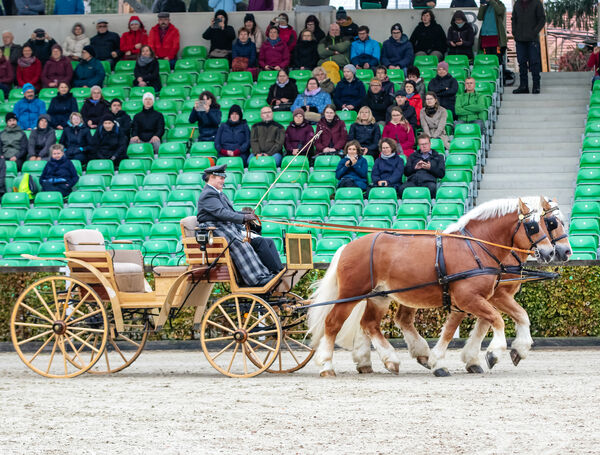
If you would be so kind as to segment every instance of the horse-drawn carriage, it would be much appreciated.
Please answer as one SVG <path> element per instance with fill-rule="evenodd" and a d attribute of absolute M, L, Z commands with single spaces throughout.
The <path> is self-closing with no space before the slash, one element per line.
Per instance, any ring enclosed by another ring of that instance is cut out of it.
<path fill-rule="evenodd" d="M 187 308 L 195 308 L 193 315 L 194 330 L 199 331 L 203 351 L 213 367 L 229 377 L 251 377 L 266 371 L 274 373 L 293 372 L 305 366 L 314 352 L 306 343 L 305 313 L 294 311 L 302 299 L 290 291 L 305 273 L 312 269 L 312 242 L 310 234 L 287 234 L 285 241 L 287 264 L 283 270 L 262 287 L 244 287 L 230 256 L 226 239 L 212 236 L 212 230 L 198 228 L 195 216 L 181 220 L 182 240 L 186 261 L 185 266 L 161 266 L 153 268 L 154 288 L 146 280 L 143 257 L 139 250 L 107 249 L 102 233 L 92 230 L 76 230 L 65 234 L 65 258 L 48 258 L 65 262 L 67 274 L 41 278 L 26 288 L 18 298 L 11 315 L 11 337 L 18 355 L 29 368 L 46 377 L 74 377 L 86 372 L 99 374 L 114 373 L 131 365 L 141 353 L 151 332 L 160 330 Z M 220 284 L 231 291 L 220 297 L 211 297 L 215 284 Z"/>

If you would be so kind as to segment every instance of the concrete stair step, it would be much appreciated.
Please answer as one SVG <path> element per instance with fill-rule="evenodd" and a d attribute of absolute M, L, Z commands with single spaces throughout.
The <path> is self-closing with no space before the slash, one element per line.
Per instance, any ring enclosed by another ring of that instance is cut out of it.
<path fill-rule="evenodd" d="M 536 144 L 540 145 L 546 143 L 569 143 L 577 147 L 581 146 L 581 135 L 568 135 L 558 134 L 554 135 L 548 134 L 547 135 L 530 133 L 532 134 L 506 135 L 494 134 L 494 144 L 516 144 L 514 145 Z"/>
<path fill-rule="evenodd" d="M 592 75 L 593 73 L 590 71 L 586 71 L 582 72 L 546 72 L 541 74 L 541 81 L 543 82 L 547 80 L 564 80 L 562 79 L 571 80 L 584 80 L 591 81 Z"/>
<path fill-rule="evenodd" d="M 564 126 L 560 129 L 549 127 L 542 121 L 538 126 L 530 129 L 520 128 L 511 128 L 497 127 L 495 130 L 495 135 L 499 136 L 520 137 L 522 136 L 544 138 L 549 137 L 563 137 L 567 139 L 581 137 L 585 129 L 583 125 L 577 126 L 569 126 L 571 127 Z"/>
<path fill-rule="evenodd" d="M 509 146 L 505 144 L 492 144 L 488 159 L 491 157 L 503 157 L 507 158 L 520 159 L 526 156 L 536 157 L 541 160 L 546 159 L 553 159 L 557 157 L 569 157 L 578 161 L 580 156 L 580 144 L 575 147 L 570 143 L 571 148 L 557 147 L 551 144 L 539 144 L 532 146 L 529 144 L 517 144 Z"/>
<path fill-rule="evenodd" d="M 570 172 L 568 173 L 557 172 L 551 173 L 546 173 L 542 176 L 536 175 L 534 178 L 530 172 L 522 173 L 491 173 L 486 171 L 480 184 L 480 188 L 513 188 L 534 189 L 538 188 L 546 182 L 551 183 L 554 188 L 568 188 L 573 186 L 575 181 L 575 174 Z"/>
<path fill-rule="evenodd" d="M 572 172 L 575 176 L 579 166 L 577 159 L 561 158 L 554 158 L 551 160 L 543 160 L 538 157 L 534 158 L 525 158 L 517 160 L 510 158 L 490 158 L 486 161 L 485 173 L 523 173 L 527 172 L 541 176 L 546 173 L 565 172 Z"/>
<path fill-rule="evenodd" d="M 515 105 L 507 106 L 503 103 L 500 109 L 500 115 L 503 116 L 505 115 L 514 117 L 518 116 L 525 119 L 535 118 L 538 116 L 551 117 L 555 119 L 573 114 L 587 114 L 587 105 L 571 106 L 565 106 L 567 105 L 549 107 L 548 110 L 537 107 L 533 107 L 528 103 L 523 103 L 523 106 L 519 106 Z M 559 110 L 555 108 L 559 106 Z"/>
<path fill-rule="evenodd" d="M 511 197 L 524 197 L 534 195 L 541 195 L 552 198 L 556 198 L 560 208 L 563 213 L 563 215 L 566 208 L 570 214 L 573 194 L 572 190 L 556 190 L 552 188 L 540 188 L 536 189 L 535 194 L 517 188 L 515 189 L 480 189 L 477 198 L 477 205 L 490 200 Z"/>
<path fill-rule="evenodd" d="M 513 108 L 525 108 L 552 109 L 556 109 L 557 117 L 562 112 L 562 108 L 567 108 L 571 107 L 575 108 L 579 108 L 579 112 L 586 112 L 586 107 L 589 103 L 589 96 L 581 99 L 566 99 L 564 100 L 550 99 L 545 100 L 537 98 L 526 98 L 503 100 L 501 110 Z"/>
<path fill-rule="evenodd" d="M 589 99 L 589 90 L 579 90 L 558 85 L 555 87 L 546 87 L 542 88 L 542 93 L 538 94 L 514 94 L 509 91 L 503 95 L 503 102 L 509 103 L 516 102 L 529 101 L 542 102 L 559 100 L 565 102 L 578 100 L 576 101 L 587 102 Z"/>
<path fill-rule="evenodd" d="M 576 116 L 571 116 L 562 120 L 551 119 L 543 120 L 533 119 L 523 120 L 508 116 L 500 116 L 497 122 L 495 131 L 502 129 L 534 129 L 542 127 L 547 129 L 572 128 L 581 128 L 583 131 L 585 124 L 585 115 L 580 115 Z"/>

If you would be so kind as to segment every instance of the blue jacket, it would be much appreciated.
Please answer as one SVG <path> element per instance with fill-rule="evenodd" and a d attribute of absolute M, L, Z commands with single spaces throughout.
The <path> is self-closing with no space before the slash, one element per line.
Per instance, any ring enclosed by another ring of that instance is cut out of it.
<path fill-rule="evenodd" d="M 348 136 L 348 141 L 353 140 L 357 140 L 362 147 L 366 147 L 373 154 L 378 153 L 379 143 L 381 136 L 381 130 L 377 124 L 365 124 L 354 123 L 350 126 L 350 130 Z"/>
<path fill-rule="evenodd" d="M 242 119 L 240 122 L 231 122 L 230 120 L 221 124 L 218 129 L 215 139 L 215 147 L 220 154 L 220 150 L 240 150 L 241 154 L 245 154 L 249 151 L 250 145 L 250 131 L 246 121 Z"/>
<path fill-rule="evenodd" d="M 30 100 L 23 98 L 15 104 L 13 111 L 17 116 L 19 126 L 24 130 L 36 128 L 39 116 L 46 113 L 46 107 L 44 102 L 37 98 Z"/>
<path fill-rule="evenodd" d="M 77 159 L 81 161 L 86 161 L 86 154 L 90 148 L 92 141 L 92 137 L 89 128 L 84 125 L 78 125 L 76 128 L 69 124 L 69 125 L 65 127 L 59 142 L 64 146 L 66 156 L 70 159 Z"/>
<path fill-rule="evenodd" d="M 359 155 L 356 165 L 347 167 L 345 163 L 350 160 L 346 156 L 339 161 L 336 171 L 336 177 L 339 181 L 343 178 L 351 178 L 355 182 L 357 186 L 364 190 L 367 188 L 368 165 L 366 159 Z"/>
<path fill-rule="evenodd" d="M 45 6 L 43 0 L 15 0 L 16 15 L 43 15 L 45 11 Z"/>
<path fill-rule="evenodd" d="M 209 7 L 214 11 L 223 10 L 226 12 L 236 12 L 236 4 L 242 0 L 209 0 L 208 3 Z"/>
<path fill-rule="evenodd" d="M 65 95 L 58 95 L 52 99 L 47 113 L 50 115 L 51 119 L 50 125 L 54 128 L 58 126 L 66 127 L 68 123 L 71 113 L 80 111 L 76 100 L 70 92 Z"/>
<path fill-rule="evenodd" d="M 402 179 L 404 171 L 404 161 L 397 153 L 391 158 L 385 160 L 380 157 L 375 160 L 371 174 L 373 185 L 377 185 L 377 181 L 383 180 L 387 181 L 390 186 L 398 186 L 402 184 Z"/>
<path fill-rule="evenodd" d="M 332 102 L 331 97 L 328 93 L 322 90 L 315 95 L 311 96 L 306 95 L 303 93 L 299 94 L 296 98 L 290 109 L 292 112 L 296 109 L 305 106 L 312 106 L 316 107 L 319 113 L 322 113 L 326 106 Z"/>
<path fill-rule="evenodd" d="M 351 46 L 350 59 L 352 64 L 357 65 L 362 65 L 368 62 L 370 66 L 377 66 L 379 62 L 381 49 L 378 42 L 370 38 L 362 42 L 358 37 L 352 42 Z"/>
<path fill-rule="evenodd" d="M 257 52 L 255 43 L 249 40 L 245 44 L 241 43 L 239 39 L 236 39 L 232 46 L 232 58 L 240 57 L 244 57 L 248 58 L 248 68 L 255 68 L 258 66 L 257 57 Z"/>
<path fill-rule="evenodd" d="M 197 111 L 196 109 L 192 109 L 189 118 L 189 123 L 198 123 L 199 136 L 198 141 L 214 141 L 221 119 L 221 113 L 220 109 L 211 109 L 207 112 L 203 111 Z"/>
<path fill-rule="evenodd" d="M 350 83 L 344 78 L 338 83 L 333 93 L 333 100 L 338 109 L 341 109 L 342 105 L 346 104 L 353 105 L 356 111 L 360 106 L 366 94 L 364 83 L 355 77 Z"/>
<path fill-rule="evenodd" d="M 384 41 L 381 55 L 381 64 L 387 67 L 391 65 L 398 66 L 404 69 L 412 64 L 414 57 L 414 52 L 412 44 L 406 34 L 403 34 L 399 42 L 397 41 L 390 37 L 390 38 Z"/>
<path fill-rule="evenodd" d="M 101 62 L 97 58 L 92 58 L 88 61 L 81 60 L 75 70 L 73 78 L 73 87 L 81 87 L 85 86 L 90 87 L 97 85 L 102 86 L 105 76 L 105 71 Z"/>
<path fill-rule="evenodd" d="M 67 183 L 72 188 L 77 182 L 79 178 L 75 168 L 71 161 L 64 155 L 60 160 L 50 159 L 44 168 L 40 177 L 40 182 L 42 183 L 46 182 L 51 183 Z M 65 181 L 56 181 L 56 179 L 62 179 Z"/>
<path fill-rule="evenodd" d="M 60 0 L 55 2 L 54 15 L 66 15 L 83 14 L 85 13 L 84 8 L 83 0 Z"/>

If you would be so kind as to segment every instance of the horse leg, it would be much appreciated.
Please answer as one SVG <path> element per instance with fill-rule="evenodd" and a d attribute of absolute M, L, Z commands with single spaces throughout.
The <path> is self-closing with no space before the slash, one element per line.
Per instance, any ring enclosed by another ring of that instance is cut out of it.
<path fill-rule="evenodd" d="M 487 334 L 490 327 L 489 323 L 478 318 L 474 327 L 470 334 L 468 339 L 464 347 L 461 352 L 461 358 L 465 365 L 467 372 L 472 373 L 483 373 L 483 370 L 480 365 L 479 356 L 483 339 Z"/>
<path fill-rule="evenodd" d="M 416 309 L 404 306 L 399 303 L 398 309 L 394 317 L 394 320 L 396 324 L 401 330 L 409 352 L 412 358 L 416 358 L 417 362 L 426 368 L 429 368 L 428 361 L 430 353 L 429 347 L 426 341 L 417 331 L 414 324 Z"/>
<path fill-rule="evenodd" d="M 533 340 L 530 333 L 530 321 L 527 312 L 515 301 L 512 293 L 505 291 L 498 296 L 492 299 L 491 303 L 499 310 L 510 316 L 515 321 L 516 336 L 511 345 L 510 355 L 514 365 L 517 366 L 520 361 L 527 357 L 533 343 Z"/>
<path fill-rule="evenodd" d="M 353 359 L 356 365 L 357 371 L 361 374 L 373 373 L 371 358 L 371 341 L 365 332 L 361 327 L 356 334 L 354 341 L 354 347 L 352 353 Z"/>
<path fill-rule="evenodd" d="M 387 370 L 395 374 L 399 374 L 399 368 L 400 360 L 393 347 L 383 335 L 380 328 L 382 319 L 388 311 L 389 305 L 389 298 L 373 298 L 367 300 L 367 305 L 361 321 L 361 326 L 372 342 Z"/>
<path fill-rule="evenodd" d="M 435 346 L 431 349 L 428 361 L 429 368 L 433 370 L 433 374 L 438 377 L 442 377 L 451 376 L 445 364 L 445 355 L 448 347 L 453 338 L 457 328 L 464 317 L 464 313 L 454 312 L 450 312 L 446 321 L 443 326 L 439 339 Z"/>

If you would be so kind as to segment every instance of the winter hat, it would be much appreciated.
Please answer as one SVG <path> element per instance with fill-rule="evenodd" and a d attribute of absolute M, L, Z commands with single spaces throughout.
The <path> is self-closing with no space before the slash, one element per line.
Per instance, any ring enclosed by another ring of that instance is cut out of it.
<path fill-rule="evenodd" d="M 17 115 L 13 112 L 8 112 L 5 116 L 5 122 L 7 122 L 12 119 L 18 120 Z"/>
<path fill-rule="evenodd" d="M 356 74 L 356 70 L 357 71 L 355 66 L 351 64 L 348 64 L 343 67 L 344 72 L 345 70 L 349 70 L 350 71 L 354 74 Z"/>
<path fill-rule="evenodd" d="M 297 115 L 302 115 L 304 119 L 305 114 L 304 110 L 300 108 L 298 108 L 293 111 L 293 116 L 295 117 Z"/>
<path fill-rule="evenodd" d="M 157 17 L 160 18 L 170 18 L 170 14 L 167 12 L 160 12 Z"/>
<path fill-rule="evenodd" d="M 136 24 L 141 25 L 141 22 L 139 20 L 135 19 L 132 18 L 131 20 L 130 18 L 129 25 Z"/>
<path fill-rule="evenodd" d="M 31 83 L 28 83 L 24 84 L 22 89 L 23 93 L 28 92 L 26 91 L 33 90 L 35 93 L 35 88 Z"/>
<path fill-rule="evenodd" d="M 444 61 L 442 62 L 440 62 L 437 66 L 438 69 L 446 69 L 444 70 L 448 71 L 449 67 L 448 63 Z"/>
<path fill-rule="evenodd" d="M 406 80 L 404 83 L 405 88 L 407 84 L 413 85 L 414 93 L 417 93 L 417 85 L 414 81 L 410 80 Z"/>
<path fill-rule="evenodd" d="M 239 105 L 235 104 L 230 107 L 228 115 L 228 119 L 231 117 L 232 113 L 236 113 L 240 116 L 240 120 L 242 120 L 243 116 L 241 107 Z"/>
<path fill-rule="evenodd" d="M 58 44 L 54 44 L 51 48 L 51 50 L 58 49 L 61 53 L 62 55 L 63 51 L 62 47 Z"/>
<path fill-rule="evenodd" d="M 403 33 L 402 27 L 400 23 L 395 23 L 391 28 L 391 32 L 396 31 L 400 31 L 400 33 Z"/>
<path fill-rule="evenodd" d="M 106 122 L 104 121 L 109 121 L 115 123 L 115 122 L 114 118 L 112 114 L 105 114 L 101 119 L 101 123 Z"/>
<path fill-rule="evenodd" d="M 83 51 L 85 51 L 91 55 L 92 57 L 96 57 L 96 53 L 94 49 L 91 45 L 86 45 L 85 47 L 84 45 Z"/>
<path fill-rule="evenodd" d="M 254 14 L 250 13 L 247 13 L 244 17 L 243 21 L 244 23 L 248 21 L 252 21 L 252 22 L 256 23 L 255 19 Z"/>
<path fill-rule="evenodd" d="M 407 95 L 406 91 L 402 89 L 399 89 L 401 90 L 397 90 L 394 94 L 394 97 L 402 96 L 406 97 Z"/>
<path fill-rule="evenodd" d="M 345 10 L 342 6 L 340 6 L 337 11 L 336 14 L 336 20 L 346 20 L 348 16 L 347 17 L 347 13 Z"/>
<path fill-rule="evenodd" d="M 152 99 L 153 102 L 155 99 L 154 95 L 150 92 L 145 92 L 142 98 L 142 102 L 143 101 L 148 98 Z"/>
<path fill-rule="evenodd" d="M 116 102 L 118 102 L 122 107 L 122 102 L 119 98 L 115 98 L 113 99 L 112 99 L 110 103 L 111 105 Z"/>

